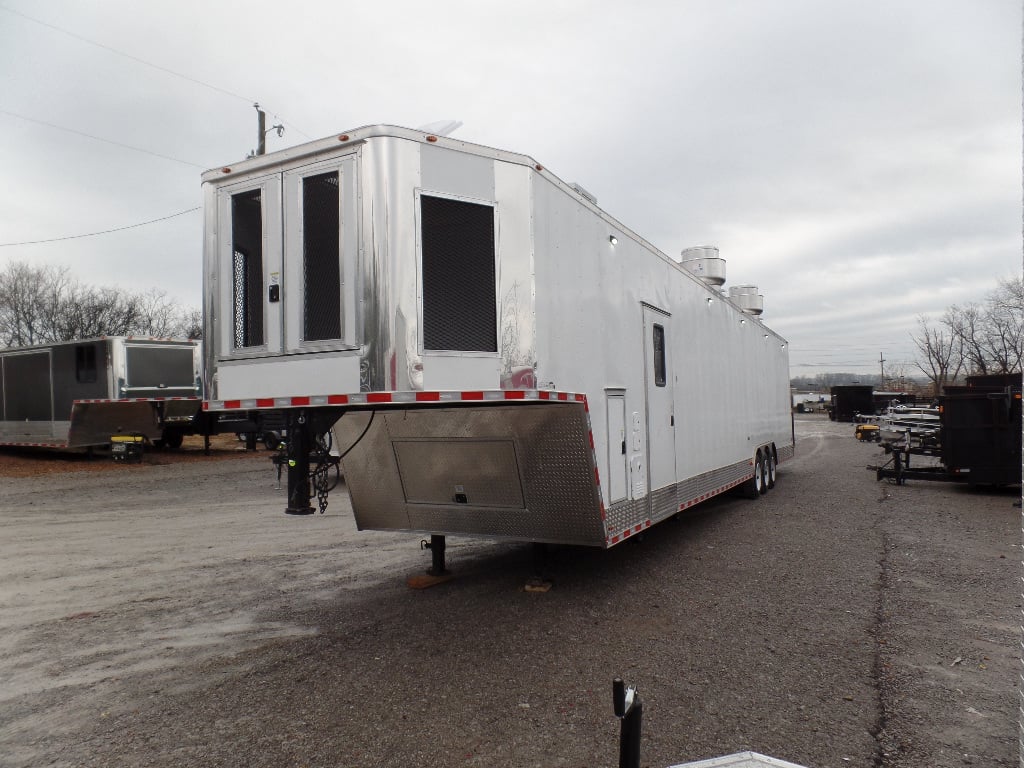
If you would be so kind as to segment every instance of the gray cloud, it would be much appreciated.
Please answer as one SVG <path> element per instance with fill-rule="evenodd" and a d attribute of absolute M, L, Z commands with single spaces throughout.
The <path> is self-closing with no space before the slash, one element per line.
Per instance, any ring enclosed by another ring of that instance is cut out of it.
<path fill-rule="evenodd" d="M 525 2 L 503 7 L 474 2 L 307 3 L 285 8 L 273 3 L 80 3 L 2 0 L 2 6 L 223 90 L 204 87 L 0 9 L 0 78 L 4 89 L 3 109 L 210 168 L 235 161 L 256 146 L 254 98 L 288 126 L 283 139 L 269 138 L 270 151 L 361 125 L 382 122 L 413 126 L 446 117 L 462 120 L 459 138 L 530 154 L 565 179 L 582 183 L 613 216 L 671 255 L 697 243 L 717 245 L 728 262 L 730 282 L 756 282 L 766 296 L 766 321 L 790 339 L 794 370 L 874 369 L 879 355 L 910 359 L 915 317 L 978 299 L 1001 277 L 1021 272 L 1020 7 L 1018 2 L 851 2 L 700 0 L 631 3 Z M 199 169 L 0 114 L 0 156 L 6 183 L 0 191 L 0 242 L 31 240 L 114 228 L 200 205 Z M 12 259 L 68 264 L 82 280 L 136 290 L 158 285 L 188 304 L 200 303 L 201 216 L 197 213 L 136 230 L 63 243 L 0 249 L 0 264 Z"/>

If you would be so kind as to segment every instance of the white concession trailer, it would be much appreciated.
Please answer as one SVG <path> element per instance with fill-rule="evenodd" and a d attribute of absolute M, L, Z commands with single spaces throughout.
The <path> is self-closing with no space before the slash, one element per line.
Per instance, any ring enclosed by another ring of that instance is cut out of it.
<path fill-rule="evenodd" d="M 313 495 L 325 502 L 316 474 L 327 434 L 334 433 L 358 528 L 414 531 L 436 536 L 456 534 L 608 547 L 715 495 L 744 484 L 753 496 L 774 484 L 776 465 L 794 455 L 787 343 L 760 320 L 761 297 L 752 285 L 723 290 L 724 262 L 713 248 L 688 249 L 683 260 L 672 259 L 600 209 L 586 190 L 564 182 L 528 156 L 393 126 L 370 126 L 206 172 L 203 176 L 205 214 L 204 277 L 207 412 L 284 419 L 288 426 L 289 514 L 309 514 Z"/>

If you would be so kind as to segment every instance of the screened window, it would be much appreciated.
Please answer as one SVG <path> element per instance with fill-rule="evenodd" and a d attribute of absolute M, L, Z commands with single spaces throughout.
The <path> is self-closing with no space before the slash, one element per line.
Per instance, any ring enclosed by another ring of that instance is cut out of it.
<path fill-rule="evenodd" d="M 263 231 L 261 190 L 257 189 L 232 196 L 232 239 L 233 331 L 234 347 L 239 348 L 261 346 L 264 342 L 263 303 L 263 256 L 262 239 Z"/>
<path fill-rule="evenodd" d="M 424 349 L 431 350 L 497 352 L 497 321 L 494 210 L 493 206 L 422 195 L 421 200 L 423 335 Z"/>
<path fill-rule="evenodd" d="M 97 381 L 96 348 L 91 345 L 75 346 L 76 374 L 76 381 L 79 383 L 93 383 Z"/>
<path fill-rule="evenodd" d="M 655 385 L 659 387 L 666 387 L 666 362 L 665 339 L 664 326 L 657 324 L 653 324 L 653 361 Z"/>
<path fill-rule="evenodd" d="M 304 340 L 336 339 L 341 337 L 340 265 L 339 173 L 335 171 L 305 178 L 302 184 L 304 299 Z"/>

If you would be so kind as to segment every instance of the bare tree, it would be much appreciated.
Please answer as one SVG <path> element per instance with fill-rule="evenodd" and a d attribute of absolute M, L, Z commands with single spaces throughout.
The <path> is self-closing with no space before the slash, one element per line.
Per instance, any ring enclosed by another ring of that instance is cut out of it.
<path fill-rule="evenodd" d="M 50 328 L 54 312 L 54 292 L 67 281 L 67 268 L 35 267 L 23 262 L 11 262 L 0 274 L 0 339 L 8 346 L 26 346 L 50 341 Z"/>
<path fill-rule="evenodd" d="M 961 371 L 973 374 L 1012 373 L 1021 371 L 1024 355 L 1024 280 L 1020 277 L 999 281 L 996 289 L 989 293 L 983 302 L 949 306 L 938 326 L 932 326 L 924 316 L 918 319 L 918 333 L 911 335 L 920 354 L 916 364 L 930 379 L 938 394 L 943 385 L 953 383 Z"/>
<path fill-rule="evenodd" d="M 985 307 L 986 320 L 984 337 L 989 366 L 994 373 L 1010 373 L 1020 371 L 1024 353 L 1024 279 L 1019 277 L 1008 280 L 1000 280 L 997 288 L 988 296 Z"/>
<path fill-rule="evenodd" d="M 918 334 L 910 334 L 921 356 L 914 363 L 928 378 L 932 385 L 934 395 L 938 396 L 945 385 L 954 383 L 963 367 L 963 361 L 953 330 L 944 322 L 937 326 L 933 326 L 926 315 L 920 315 L 918 319 Z"/>
<path fill-rule="evenodd" d="M 34 267 L 22 262 L 13 262 L 0 273 L 0 345 L 21 346 L 103 336 L 139 336 L 200 338 L 202 334 L 202 317 L 200 310 L 179 306 L 161 290 L 155 288 L 137 295 L 114 288 L 84 285 L 73 278 L 66 267 Z"/>

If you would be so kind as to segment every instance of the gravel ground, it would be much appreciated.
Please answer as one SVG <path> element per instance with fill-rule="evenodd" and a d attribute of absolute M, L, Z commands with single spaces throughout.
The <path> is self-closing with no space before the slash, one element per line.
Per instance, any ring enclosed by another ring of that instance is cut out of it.
<path fill-rule="evenodd" d="M 554 588 L 543 594 L 522 589 L 532 574 L 532 550 L 528 545 L 450 538 L 447 559 L 457 578 L 428 590 L 410 590 L 404 580 L 430 564 L 415 535 L 356 532 L 346 497 L 336 491 L 326 515 L 288 518 L 267 453 L 153 458 L 135 466 L 39 459 L 40 469 L 0 483 L 0 766 L 606 766 L 617 763 L 618 724 L 611 712 L 611 678 L 637 686 L 644 704 L 643 765 L 660 767 L 749 749 L 808 766 L 922 767 L 1017 765 L 1017 691 L 1021 568 L 1019 491 L 980 493 L 942 483 L 879 484 L 865 466 L 881 459 L 879 448 L 854 441 L 851 426 L 799 414 L 797 458 L 781 466 L 777 488 L 756 501 L 726 496 L 610 551 L 553 548 L 547 569 Z M 32 457 L 0 454 L 0 475 L 15 465 Z"/>

